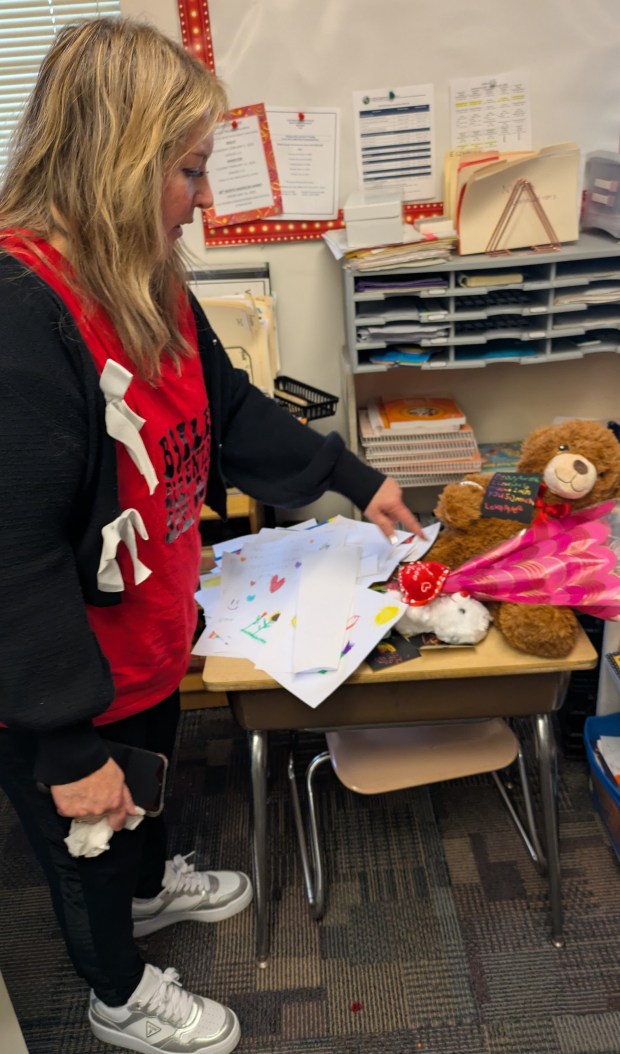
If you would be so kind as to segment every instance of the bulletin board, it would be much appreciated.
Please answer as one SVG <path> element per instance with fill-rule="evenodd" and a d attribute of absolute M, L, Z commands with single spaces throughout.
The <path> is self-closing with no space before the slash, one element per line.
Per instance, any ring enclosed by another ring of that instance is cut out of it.
<path fill-rule="evenodd" d="M 297 108 L 339 106 L 341 114 L 340 204 L 357 185 L 352 92 L 388 85 L 432 84 L 434 88 L 435 164 L 440 173 L 444 153 L 450 148 L 450 80 L 523 69 L 529 77 L 533 148 L 574 139 L 584 154 L 597 149 L 618 150 L 620 131 L 620 15 L 617 0 L 447 0 L 340 0 L 320 3 L 305 0 L 178 0 L 183 41 L 188 48 L 214 68 L 227 87 L 232 107 L 258 102 Z M 207 244 L 247 244 L 251 242 L 308 240 L 320 236 L 328 223 L 277 231 L 274 219 L 263 229 L 217 232 L 218 241 L 204 228 Z M 438 202 L 418 203 L 408 208 L 408 216 L 441 211 Z"/>

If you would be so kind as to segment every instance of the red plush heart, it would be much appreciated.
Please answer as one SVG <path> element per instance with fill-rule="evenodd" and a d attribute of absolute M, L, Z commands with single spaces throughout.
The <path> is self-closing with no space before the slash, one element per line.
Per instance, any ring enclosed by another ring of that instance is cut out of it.
<path fill-rule="evenodd" d="M 431 561 L 426 563 L 418 562 L 413 562 L 406 564 L 400 569 L 398 579 L 403 595 L 403 600 L 410 606 L 423 606 L 440 594 L 444 582 L 449 572 L 449 568 L 441 563 Z"/>

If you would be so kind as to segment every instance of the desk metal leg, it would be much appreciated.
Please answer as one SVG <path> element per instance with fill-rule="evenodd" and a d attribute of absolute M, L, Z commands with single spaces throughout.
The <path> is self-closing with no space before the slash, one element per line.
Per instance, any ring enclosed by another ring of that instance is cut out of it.
<path fill-rule="evenodd" d="M 309 819 L 309 831 L 310 853 L 300 803 L 295 770 L 295 762 L 294 749 L 289 753 L 288 776 L 294 819 L 298 838 L 307 897 L 313 918 L 318 919 L 323 918 L 325 903 L 325 888 L 322 852 L 318 827 L 317 811 L 314 793 L 314 776 L 318 767 L 330 760 L 329 751 L 323 752 L 315 757 L 307 767 L 305 780 Z"/>
<path fill-rule="evenodd" d="M 268 733 L 264 731 L 250 731 L 248 735 L 251 768 L 254 882 L 254 899 L 256 926 L 256 954 L 259 967 L 265 967 L 269 952 L 269 922 L 270 902 L 267 867 L 267 769 Z"/>
<path fill-rule="evenodd" d="M 558 814 L 557 816 L 557 781 L 555 747 L 550 714 L 538 714 L 533 721 L 538 753 L 540 788 L 542 804 L 551 916 L 552 942 L 558 948 L 564 947 L 560 870 Z"/>

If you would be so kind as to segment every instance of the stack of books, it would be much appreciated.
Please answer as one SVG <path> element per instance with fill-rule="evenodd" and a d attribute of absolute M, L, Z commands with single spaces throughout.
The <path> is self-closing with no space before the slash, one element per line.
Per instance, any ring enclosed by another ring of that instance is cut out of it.
<path fill-rule="evenodd" d="M 474 433 L 461 409 L 452 397 L 406 397 L 401 399 L 372 401 L 358 413 L 360 439 L 367 462 L 379 470 L 393 477 L 403 487 L 441 485 L 462 479 L 468 473 L 480 471 L 481 461 Z"/>

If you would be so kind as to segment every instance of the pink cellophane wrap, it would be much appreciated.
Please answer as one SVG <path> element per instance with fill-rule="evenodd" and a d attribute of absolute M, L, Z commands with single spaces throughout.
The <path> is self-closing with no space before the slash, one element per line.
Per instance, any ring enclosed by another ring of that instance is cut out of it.
<path fill-rule="evenodd" d="M 532 525 L 510 539 L 461 565 L 447 576 L 442 591 L 446 593 L 467 592 L 479 600 L 567 606 L 605 620 L 620 621 L 620 507 L 614 500 L 573 513 L 561 519 L 552 519 Z"/>

